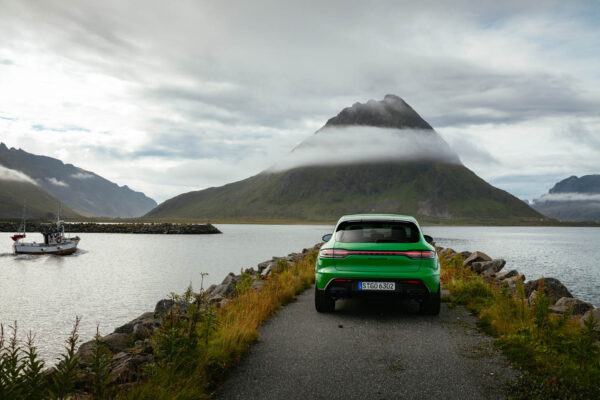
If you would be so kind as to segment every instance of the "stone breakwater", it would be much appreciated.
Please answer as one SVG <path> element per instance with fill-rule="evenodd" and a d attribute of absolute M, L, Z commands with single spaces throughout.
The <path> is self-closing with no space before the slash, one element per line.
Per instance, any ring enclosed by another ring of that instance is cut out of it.
<path fill-rule="evenodd" d="M 596 330 L 600 330 L 600 308 L 596 308 L 591 304 L 574 297 L 565 285 L 555 278 L 548 277 L 527 281 L 524 275 L 515 269 L 505 270 L 506 263 L 505 259 L 493 259 L 481 251 L 470 252 L 466 251 L 459 253 L 450 248 L 436 247 L 439 256 L 448 260 L 456 256 L 461 256 L 463 260 L 463 268 L 467 268 L 482 276 L 484 280 L 497 285 L 507 285 L 508 289 L 516 295 L 518 282 L 523 283 L 525 295 L 530 306 L 535 304 L 539 291 L 543 291 L 550 301 L 549 310 L 551 314 L 562 315 L 568 313 L 573 317 L 578 318 L 581 324 L 593 315 L 595 321 L 597 321 Z"/>
<path fill-rule="evenodd" d="M 155 362 L 154 351 L 156 344 L 152 336 L 161 326 L 169 315 L 176 314 L 186 318 L 186 312 L 190 306 L 189 302 L 175 300 L 170 298 L 158 301 L 154 310 L 144 313 L 127 323 L 115 329 L 114 332 L 101 338 L 111 354 L 111 371 L 109 379 L 109 384 L 114 386 L 130 384 L 138 379 L 143 366 Z M 269 260 L 260 263 L 255 267 L 247 268 L 239 274 L 229 273 L 220 284 L 211 286 L 205 290 L 195 294 L 195 300 L 206 306 L 211 305 L 217 308 L 223 307 L 237 295 L 236 287 L 244 278 L 250 276 L 251 280 L 250 287 L 254 290 L 261 290 L 269 276 L 284 270 L 309 254 L 311 250 L 318 250 L 322 244 L 317 244 L 311 249 L 303 249 L 301 253 L 291 253 L 283 257 L 273 257 Z M 82 344 L 77 351 L 79 368 L 84 371 L 91 369 L 91 356 L 95 346 L 93 340 Z M 87 383 L 80 382 L 83 388 Z M 89 372 L 81 376 L 90 376 Z"/>
<path fill-rule="evenodd" d="M 141 234 L 216 234 L 223 233 L 211 224 L 188 224 L 166 223 L 83 223 L 65 223 L 65 231 L 75 233 L 118 233 Z M 54 224 L 32 223 L 27 223 L 27 232 L 38 232 L 45 231 L 54 227 Z M 5 222 L 0 224 L 0 232 L 17 232 L 21 223 L 15 222 Z"/>

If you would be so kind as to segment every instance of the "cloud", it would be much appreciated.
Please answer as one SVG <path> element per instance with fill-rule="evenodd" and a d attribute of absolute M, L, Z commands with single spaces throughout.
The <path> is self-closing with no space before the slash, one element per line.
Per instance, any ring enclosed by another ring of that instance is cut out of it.
<path fill-rule="evenodd" d="M 75 179 L 84 180 L 94 178 L 94 175 L 89 173 L 83 172 L 79 172 L 71 175 L 71 178 Z"/>
<path fill-rule="evenodd" d="M 539 198 L 534 200 L 533 203 L 556 202 L 590 201 L 600 202 L 600 194 L 571 193 L 555 193 L 551 194 L 545 194 Z"/>
<path fill-rule="evenodd" d="M 361 162 L 431 160 L 450 163 L 460 163 L 458 157 L 442 139 L 434 132 L 427 130 L 395 129 L 360 126 L 353 126 L 349 127 L 327 127 L 317 132 L 270 168 L 271 171 L 279 171 L 309 165 L 331 165 Z"/>
<path fill-rule="evenodd" d="M 56 186 L 63 187 L 69 187 L 69 185 L 65 182 L 57 179 L 53 177 L 49 177 L 51 178 L 45 178 L 48 182 Z"/>
<path fill-rule="evenodd" d="M 0 165 L 0 180 L 18 181 L 27 182 L 36 185 L 38 184 L 35 181 L 27 175 L 18 170 L 10 169 Z"/>
<path fill-rule="evenodd" d="M 499 182 L 511 176 L 581 175 L 598 171 L 597 114 L 600 104 L 600 82 L 596 49 L 600 46 L 600 27 L 593 18 L 595 7 L 589 2 L 483 1 L 475 7 L 468 1 L 418 3 L 386 0 L 373 4 L 358 1 L 296 2 L 257 0 L 230 7 L 226 2 L 179 1 L 174 4 L 139 1 L 74 2 L 50 0 L 34 5 L 30 2 L 0 2 L 0 25 L 3 29 L 0 60 L 11 60 L 0 68 L 0 112 L 0 140 L 34 153 L 50 155 L 159 198 L 178 190 L 167 176 L 162 178 L 145 173 L 155 167 L 170 168 L 172 161 L 184 166 L 200 158 L 213 166 L 199 170 L 195 182 L 178 186 L 181 192 L 197 186 L 231 182 L 244 170 L 249 174 L 267 168 L 344 107 L 392 92 L 402 97 L 454 147 L 465 164 L 486 179 Z M 532 198 L 549 189 L 533 182 L 517 189 L 517 195 Z M 202 174 L 225 165 L 228 172 L 216 180 Z M 580 137 L 590 149 L 574 151 Z"/>

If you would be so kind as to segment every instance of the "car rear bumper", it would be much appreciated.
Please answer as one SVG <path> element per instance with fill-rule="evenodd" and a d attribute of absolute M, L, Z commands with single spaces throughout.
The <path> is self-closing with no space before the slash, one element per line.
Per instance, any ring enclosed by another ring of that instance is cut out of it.
<path fill-rule="evenodd" d="M 440 286 L 440 281 L 439 268 L 435 270 L 427 268 L 422 268 L 418 271 L 409 273 L 374 273 L 370 274 L 354 272 L 344 272 L 338 271 L 334 268 L 323 268 L 316 271 L 316 285 L 318 290 L 324 290 L 335 297 L 371 296 L 371 295 L 384 296 L 393 296 L 411 298 L 426 297 L 432 292 L 436 292 Z M 395 291 L 373 291 L 359 290 L 359 282 L 396 282 Z"/>
<path fill-rule="evenodd" d="M 429 296 L 430 292 L 428 288 L 422 281 L 414 279 L 352 279 L 334 278 L 326 286 L 325 291 L 328 295 L 334 298 L 369 297 L 398 297 L 412 299 L 423 299 Z M 395 286 L 394 290 L 360 290 L 361 282 L 394 282 Z"/>

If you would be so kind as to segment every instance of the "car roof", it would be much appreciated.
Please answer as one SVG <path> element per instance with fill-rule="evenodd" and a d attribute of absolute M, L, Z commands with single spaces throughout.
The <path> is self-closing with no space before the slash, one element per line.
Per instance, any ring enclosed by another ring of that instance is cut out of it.
<path fill-rule="evenodd" d="M 418 223 L 414 217 L 406 215 L 394 214 L 368 214 L 359 214 L 349 215 L 343 216 L 339 219 L 338 224 L 345 221 L 363 221 L 380 220 L 401 221 L 412 222 L 418 225 Z"/>

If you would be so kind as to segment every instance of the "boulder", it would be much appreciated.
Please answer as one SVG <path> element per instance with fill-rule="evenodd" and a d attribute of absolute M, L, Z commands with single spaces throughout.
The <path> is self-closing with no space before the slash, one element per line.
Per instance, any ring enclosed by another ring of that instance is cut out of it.
<path fill-rule="evenodd" d="M 553 305 L 548 307 L 548 312 L 549 310 L 550 314 L 559 315 L 563 315 L 567 312 L 568 308 L 566 305 L 561 306 Z"/>
<path fill-rule="evenodd" d="M 139 354 L 133 355 L 123 352 L 121 352 L 113 357 L 111 364 L 112 369 L 109 378 L 109 384 L 120 384 L 134 381 L 138 378 L 140 369 L 142 365 L 154 362 L 153 356 L 149 354 Z"/>
<path fill-rule="evenodd" d="M 301 254 L 295 253 L 291 253 L 286 257 L 285 258 L 286 260 L 292 262 L 296 262 L 301 256 Z"/>
<path fill-rule="evenodd" d="M 521 274 L 517 274 L 509 278 L 505 278 L 502 282 L 502 283 L 507 285 L 511 292 L 516 293 L 517 286 L 519 282 L 524 282 L 525 280 L 525 276 Z"/>
<path fill-rule="evenodd" d="M 473 253 L 472 253 L 465 259 L 463 263 L 463 267 L 470 267 L 472 263 L 477 262 L 487 261 L 491 261 L 492 260 L 489 256 L 482 252 L 477 251 Z"/>
<path fill-rule="evenodd" d="M 114 333 L 121 333 L 130 334 L 134 333 L 136 325 L 143 324 L 157 326 L 161 324 L 155 319 L 155 313 L 151 312 L 146 312 L 135 319 L 115 329 Z"/>
<path fill-rule="evenodd" d="M 263 277 L 266 277 L 272 272 L 273 268 L 273 263 L 272 263 L 264 269 L 261 273 L 262 278 Z"/>
<path fill-rule="evenodd" d="M 487 268 L 480 274 L 484 279 L 488 280 L 492 280 L 495 278 L 496 274 L 496 273 L 493 268 Z"/>
<path fill-rule="evenodd" d="M 117 353 L 121 352 L 130 347 L 130 335 L 122 333 L 112 333 L 103 337 L 102 341 L 108 348 L 112 353 Z"/>
<path fill-rule="evenodd" d="M 531 293 L 527 298 L 529 306 L 531 307 L 535 306 L 536 301 L 538 293 L 537 290 L 535 290 L 531 292 Z"/>
<path fill-rule="evenodd" d="M 493 273 L 499 272 L 505 266 L 506 262 L 504 259 L 495 259 L 488 261 L 479 261 L 471 263 L 471 269 L 475 272 L 480 274 L 489 269 L 492 269 Z"/>
<path fill-rule="evenodd" d="M 600 331 L 600 308 L 596 308 L 586 312 L 581 319 L 580 322 L 581 325 L 584 326 L 584 322 L 591 318 L 593 314 L 593 316 L 595 323 L 595 330 Z"/>
<path fill-rule="evenodd" d="M 449 248 L 446 248 L 442 250 L 438 253 L 444 258 L 450 258 L 457 254 L 453 249 Z"/>
<path fill-rule="evenodd" d="M 275 263 L 271 260 L 270 260 L 259 263 L 257 266 L 258 272 L 261 273 L 267 268 L 272 266 Z"/>
<path fill-rule="evenodd" d="M 508 278 L 515 277 L 513 276 L 519 275 L 519 272 L 518 271 L 513 269 L 513 270 L 508 271 L 504 271 L 499 273 L 494 276 L 495 279 L 499 281 L 502 281 Z"/>
<path fill-rule="evenodd" d="M 468 251 L 463 251 L 459 253 L 457 253 L 457 254 L 464 259 L 466 259 L 471 256 L 472 253 Z"/>
<path fill-rule="evenodd" d="M 182 301 L 178 301 L 171 299 L 163 299 L 156 303 L 154 313 L 156 317 L 170 313 L 172 309 L 180 313 L 185 313 L 189 307 L 188 303 Z"/>
<path fill-rule="evenodd" d="M 229 297 L 235 293 L 235 289 L 237 285 L 242 279 L 242 275 L 236 275 L 232 273 L 229 273 L 222 282 L 220 286 L 225 287 L 218 293 L 225 297 Z"/>
<path fill-rule="evenodd" d="M 222 285 L 235 285 L 241 278 L 241 276 L 238 276 L 231 272 L 224 278 L 224 279 L 221 284 Z"/>
<path fill-rule="evenodd" d="M 578 316 L 583 315 L 587 312 L 593 309 L 593 305 L 589 303 L 583 301 L 576 298 L 562 297 L 557 301 L 553 307 L 561 308 L 564 307 L 565 311 L 570 309 L 571 315 Z"/>
<path fill-rule="evenodd" d="M 209 286 L 205 291 L 206 294 L 210 294 L 214 292 L 216 290 L 217 286 L 216 284 L 213 284 Z"/>
<path fill-rule="evenodd" d="M 209 299 L 215 297 L 226 297 L 229 290 L 228 286 L 220 284 L 221 285 L 216 285 L 214 289 L 209 293 Z"/>
<path fill-rule="evenodd" d="M 550 298 L 551 304 L 555 304 L 561 297 L 573 297 L 566 287 L 557 279 L 553 278 L 543 278 L 535 280 L 529 281 L 525 284 L 525 295 L 528 297 L 534 290 L 538 290 L 543 283 L 544 290 L 544 294 Z"/>
<path fill-rule="evenodd" d="M 76 353 L 79 359 L 78 363 L 80 367 L 87 366 L 91 365 L 91 357 L 95 348 L 95 344 L 93 339 L 80 345 Z"/>
<path fill-rule="evenodd" d="M 162 321 L 158 318 L 155 318 L 154 313 L 148 312 L 139 317 L 134 321 L 132 333 L 136 339 L 144 339 L 150 337 L 154 332 L 154 331 L 160 327 Z"/>

